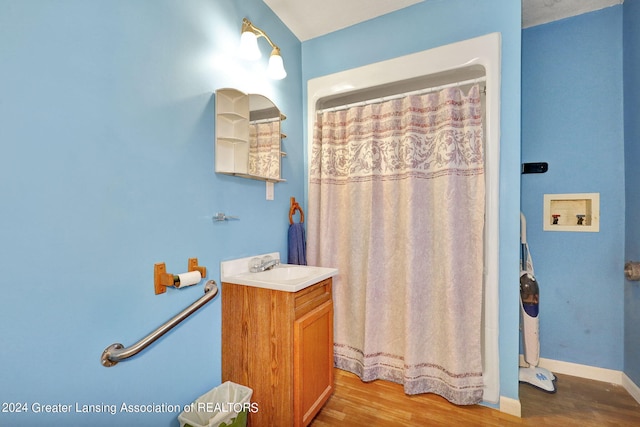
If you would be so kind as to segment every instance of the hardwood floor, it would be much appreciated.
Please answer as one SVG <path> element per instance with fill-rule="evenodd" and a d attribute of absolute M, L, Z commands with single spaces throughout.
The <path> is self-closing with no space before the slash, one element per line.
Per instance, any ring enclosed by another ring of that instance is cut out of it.
<path fill-rule="evenodd" d="M 439 396 L 428 394 L 413 396 L 405 395 L 401 385 L 383 381 L 364 383 L 356 375 L 335 369 L 335 393 L 309 426 L 314 427 L 340 426 L 344 427 L 407 426 L 561 426 L 640 426 L 640 406 L 621 386 L 564 375 L 558 375 L 557 394 L 546 393 L 526 384 L 521 384 L 519 389 L 522 408 L 522 418 L 514 417 L 484 406 L 455 406 Z"/>

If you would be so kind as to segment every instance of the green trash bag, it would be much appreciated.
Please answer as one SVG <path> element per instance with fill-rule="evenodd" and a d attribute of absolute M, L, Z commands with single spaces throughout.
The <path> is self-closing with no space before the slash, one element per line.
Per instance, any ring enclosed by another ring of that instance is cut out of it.
<path fill-rule="evenodd" d="M 177 417 L 181 427 L 246 427 L 249 410 L 251 406 L 250 400 L 253 392 L 251 388 L 228 381 L 211 390 L 198 398 Z"/>

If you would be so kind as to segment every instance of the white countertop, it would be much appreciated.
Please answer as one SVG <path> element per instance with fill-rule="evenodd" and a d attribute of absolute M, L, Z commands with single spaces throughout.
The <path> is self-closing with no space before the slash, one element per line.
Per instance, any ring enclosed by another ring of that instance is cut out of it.
<path fill-rule="evenodd" d="M 249 272 L 249 261 L 256 257 L 261 258 L 268 255 L 275 259 L 280 260 L 280 256 L 277 252 L 221 262 L 221 282 L 247 286 L 251 286 L 288 292 L 296 292 L 330 277 L 337 275 L 338 270 L 334 268 L 311 266 L 306 266 L 287 264 L 281 264 L 272 269 L 263 272 L 253 273 Z"/>

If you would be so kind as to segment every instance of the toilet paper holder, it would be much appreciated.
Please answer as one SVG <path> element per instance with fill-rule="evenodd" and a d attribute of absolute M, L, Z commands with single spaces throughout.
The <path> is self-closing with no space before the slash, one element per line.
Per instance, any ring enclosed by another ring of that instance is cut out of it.
<path fill-rule="evenodd" d="M 167 287 L 180 287 L 180 279 L 179 275 L 176 275 L 166 272 L 166 267 L 165 263 L 156 263 L 154 266 L 154 289 L 156 295 L 165 293 Z M 197 258 L 188 258 L 188 272 L 199 272 L 201 277 L 202 278 L 206 277 L 206 267 L 200 266 L 199 267 Z"/>

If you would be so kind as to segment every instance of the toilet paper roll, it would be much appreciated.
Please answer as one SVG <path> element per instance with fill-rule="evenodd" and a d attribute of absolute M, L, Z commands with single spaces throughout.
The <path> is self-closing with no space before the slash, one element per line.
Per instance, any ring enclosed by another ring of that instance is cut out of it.
<path fill-rule="evenodd" d="M 628 280 L 633 281 L 640 281 L 640 262 L 627 262 L 625 265 L 625 276 Z"/>
<path fill-rule="evenodd" d="M 177 275 L 178 280 L 175 284 L 175 288 L 181 288 L 197 284 L 202 280 L 201 272 L 197 271 L 191 271 L 193 272 L 182 273 Z"/>

